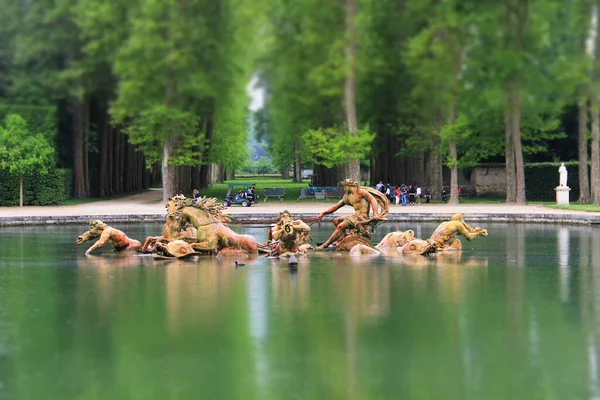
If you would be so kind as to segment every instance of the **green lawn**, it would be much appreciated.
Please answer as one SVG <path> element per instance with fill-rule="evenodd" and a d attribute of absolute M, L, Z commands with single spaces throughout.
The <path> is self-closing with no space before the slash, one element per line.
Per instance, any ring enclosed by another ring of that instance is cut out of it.
<path fill-rule="evenodd" d="M 245 177 L 227 181 L 221 184 L 214 184 L 209 188 L 200 190 L 201 196 L 214 197 L 220 200 L 224 199 L 229 184 L 237 184 L 250 183 L 255 184 L 255 193 L 259 195 L 259 201 L 263 202 L 263 192 L 265 188 L 285 188 L 286 192 L 284 199 L 285 202 L 296 202 L 300 194 L 300 189 L 309 186 L 310 181 L 308 179 L 302 183 L 295 183 L 290 179 L 286 179 L 271 177 L 253 177 L 247 178 Z M 275 198 L 269 198 L 269 201 L 279 201 Z M 313 201 L 313 199 L 301 200 L 304 201 Z M 191 196 L 190 192 L 185 194 Z"/>
<path fill-rule="evenodd" d="M 573 203 L 567 206 L 565 205 L 556 205 L 558 204 L 547 202 L 549 203 L 542 203 L 545 207 L 557 209 L 572 210 L 577 211 L 596 212 L 600 212 L 600 206 L 591 204 L 583 204 Z"/>
<path fill-rule="evenodd" d="M 283 179 L 279 177 L 244 177 L 228 181 L 224 183 L 212 185 L 210 188 L 200 190 L 201 196 L 214 197 L 222 201 L 227 191 L 228 184 L 232 183 L 237 184 L 250 183 L 255 184 L 256 189 L 256 193 L 260 196 L 259 201 L 263 201 L 263 192 L 265 188 L 285 188 L 286 192 L 283 202 L 296 202 L 300 194 L 300 189 L 309 186 L 309 179 L 301 183 L 295 183 L 290 179 Z M 552 202 L 530 202 L 527 204 L 536 204 L 551 208 L 580 211 L 596 212 L 600 212 L 600 206 L 588 204 L 582 205 L 574 203 L 568 206 L 559 206 Z M 460 199 L 460 204 L 501 204 L 505 203 L 505 197 L 486 197 L 462 196 Z M 96 198 L 72 199 L 66 201 L 61 205 L 74 205 L 101 200 L 114 199 L 131 195 L 132 193 L 119 195 L 100 199 Z M 307 199 L 300 202 L 311 202 L 316 201 L 313 199 Z M 277 201 L 276 197 L 268 200 L 271 201 Z M 193 193 L 186 193 L 187 196 L 191 197 Z M 316 200 L 319 202 L 327 202 L 327 200 Z M 337 199 L 329 199 L 329 202 L 333 202 Z M 441 203 L 441 201 L 434 201 L 431 203 Z"/>
<path fill-rule="evenodd" d="M 201 196 L 214 197 L 220 200 L 223 199 L 227 190 L 228 184 L 252 183 L 256 184 L 256 193 L 260 196 L 259 200 L 263 202 L 263 192 L 265 188 L 286 188 L 286 194 L 284 198 L 284 202 L 296 202 L 300 194 L 300 189 L 304 187 L 308 187 L 310 181 L 306 180 L 302 183 L 295 183 L 290 179 L 283 179 L 279 177 L 245 177 L 227 181 L 222 184 L 216 184 L 207 189 L 200 190 Z M 460 204 L 498 204 L 506 202 L 504 198 L 496 197 L 486 197 L 464 196 L 460 198 Z M 315 201 L 314 199 L 307 199 L 300 202 L 310 202 Z M 277 201 L 277 198 L 270 198 L 269 201 Z M 337 200 L 335 199 L 329 199 L 329 203 Z M 328 200 L 316 200 L 320 202 L 325 202 Z M 441 201 L 434 201 L 431 203 L 441 203 Z M 191 196 L 191 194 L 186 193 L 186 195 Z"/>

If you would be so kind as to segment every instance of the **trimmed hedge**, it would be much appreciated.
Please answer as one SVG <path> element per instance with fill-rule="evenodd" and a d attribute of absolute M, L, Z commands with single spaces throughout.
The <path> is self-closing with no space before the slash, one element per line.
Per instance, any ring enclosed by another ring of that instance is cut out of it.
<path fill-rule="evenodd" d="M 61 203 L 71 197 L 72 173 L 70 169 L 52 169 L 46 174 L 42 174 L 35 172 L 24 176 L 24 205 L 56 205 Z M 7 169 L 0 169 L 0 206 L 14 206 L 19 205 L 19 177 L 15 175 L 10 174 Z"/>
<path fill-rule="evenodd" d="M 556 195 L 554 190 L 559 184 L 559 176 L 558 169 L 562 163 L 558 162 L 546 162 L 544 163 L 530 163 L 525 165 L 525 174 L 526 196 L 528 201 L 552 201 L 556 200 Z M 571 202 L 577 201 L 579 195 L 578 162 L 574 161 L 564 163 L 567 168 L 567 185 L 571 188 L 570 197 Z"/>

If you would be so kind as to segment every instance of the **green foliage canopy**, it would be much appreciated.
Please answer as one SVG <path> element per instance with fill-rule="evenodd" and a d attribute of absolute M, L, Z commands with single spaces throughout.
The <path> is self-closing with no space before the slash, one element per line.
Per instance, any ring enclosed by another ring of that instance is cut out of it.
<path fill-rule="evenodd" d="M 47 172 L 48 168 L 55 163 L 54 153 L 54 149 L 43 134 L 30 131 L 26 121 L 20 115 L 14 114 L 9 114 L 6 118 L 4 127 L 0 127 L 0 167 L 7 168 L 12 174 L 21 175 L 28 173 L 35 170 L 41 173 Z"/>

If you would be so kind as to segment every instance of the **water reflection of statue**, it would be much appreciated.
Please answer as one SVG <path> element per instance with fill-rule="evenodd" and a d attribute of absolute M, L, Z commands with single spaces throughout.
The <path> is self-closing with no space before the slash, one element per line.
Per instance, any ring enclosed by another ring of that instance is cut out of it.
<path fill-rule="evenodd" d="M 567 185 L 567 170 L 563 162 L 561 165 L 559 168 L 559 186 L 562 187 L 566 187 Z"/>
<path fill-rule="evenodd" d="M 324 215 L 333 213 L 345 205 L 352 206 L 355 211 L 354 215 L 334 219 L 335 230 L 329 239 L 317 248 L 322 249 L 334 244 L 339 249 L 344 246 L 339 246 L 340 242 L 348 236 L 353 236 L 358 239 L 355 243 L 349 243 L 343 250 L 348 250 L 355 245 L 360 243 L 365 244 L 370 244 L 369 240 L 373 233 L 376 226 L 385 219 L 389 211 L 389 202 L 387 198 L 377 190 L 371 188 L 359 186 L 358 183 L 350 179 L 346 179 L 341 183 L 345 193 L 341 200 L 330 208 L 319 214 L 316 221 L 320 221 Z"/>

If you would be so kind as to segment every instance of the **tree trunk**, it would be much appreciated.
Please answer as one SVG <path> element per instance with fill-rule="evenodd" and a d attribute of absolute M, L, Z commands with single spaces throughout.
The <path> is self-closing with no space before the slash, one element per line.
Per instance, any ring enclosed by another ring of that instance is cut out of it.
<path fill-rule="evenodd" d="M 19 175 L 20 187 L 20 207 L 23 207 L 23 174 L 21 174 Z"/>
<path fill-rule="evenodd" d="M 594 58 L 596 65 L 594 73 L 594 83 L 590 97 L 590 104 L 592 120 L 591 158 L 591 194 L 593 205 L 600 205 L 600 114 L 598 97 L 599 97 L 598 89 L 597 85 L 600 80 L 600 47 L 598 42 L 600 39 L 600 24 L 598 20 L 600 8 L 594 4 L 592 8 L 592 21 L 595 22 L 593 37 L 591 41 L 593 44 L 592 54 Z"/>
<path fill-rule="evenodd" d="M 438 135 L 432 139 L 432 147 L 429 153 L 428 161 L 429 169 L 429 180 L 428 184 L 430 188 L 432 197 L 434 199 L 441 199 L 441 193 L 443 186 L 442 161 L 441 146 L 441 139 Z"/>
<path fill-rule="evenodd" d="M 524 165 L 520 128 L 521 120 L 521 99 L 520 88 L 524 71 L 515 69 L 507 79 L 505 89 L 507 103 L 505 111 L 506 160 L 507 182 L 507 201 L 525 205 L 526 199 Z M 517 58 L 525 59 L 526 50 L 527 29 L 530 15 L 530 4 L 528 0 L 505 0 L 506 12 L 506 46 L 508 51 L 512 51 Z"/>
<path fill-rule="evenodd" d="M 524 167 L 524 163 L 522 147 L 520 126 L 521 120 L 521 98 L 517 88 L 514 87 L 511 117 L 511 125 L 515 158 L 516 184 L 516 204 L 525 204 L 526 202 L 525 180 Z"/>
<path fill-rule="evenodd" d="M 120 161 L 120 138 L 121 134 L 120 132 L 120 128 L 114 128 L 113 131 L 112 164 L 112 189 L 113 195 L 119 194 L 119 183 L 121 170 Z"/>
<path fill-rule="evenodd" d="M 109 124 L 106 131 L 107 139 L 107 152 L 106 157 L 107 167 L 106 176 L 107 190 L 106 195 L 111 197 L 114 193 L 113 184 L 114 164 L 113 160 L 114 160 L 113 148 L 114 140 L 114 131 L 116 128 Z"/>
<path fill-rule="evenodd" d="M 126 157 L 126 136 L 123 132 L 119 132 L 119 153 L 118 188 L 119 193 L 124 193 L 125 189 L 124 183 L 125 179 Z"/>
<path fill-rule="evenodd" d="M 346 31 L 347 37 L 346 52 L 347 72 L 344 89 L 346 118 L 349 132 L 354 136 L 358 136 L 358 129 L 356 105 L 357 73 L 357 67 L 356 54 L 357 50 L 356 29 L 357 0 L 346 0 Z M 352 157 L 345 166 L 345 176 L 341 179 L 350 178 L 360 183 L 360 160 Z"/>
<path fill-rule="evenodd" d="M 431 191 L 432 199 L 436 199 L 441 200 L 441 195 L 443 187 L 443 160 L 441 148 L 442 144 L 442 140 L 440 135 L 432 135 L 432 144 L 428 158 L 428 180 L 427 184 Z M 443 109 L 438 109 L 436 115 L 435 119 L 432 125 L 436 127 L 438 131 L 441 131 L 444 123 L 443 113 Z"/>
<path fill-rule="evenodd" d="M 591 152 L 591 191 L 592 201 L 594 205 L 600 205 L 600 110 L 598 110 L 598 106 L 599 106 L 596 92 L 591 97 L 592 127 Z"/>
<path fill-rule="evenodd" d="M 225 174 L 225 180 L 229 181 L 235 178 L 235 171 L 230 169 L 226 169 Z"/>
<path fill-rule="evenodd" d="M 110 124 L 108 112 L 105 101 L 102 106 L 102 111 L 100 128 L 98 163 L 98 185 L 97 192 L 100 197 L 104 197 L 109 195 L 109 187 L 108 183 L 109 179 L 108 168 L 108 157 L 109 149 L 108 145 L 110 132 Z"/>
<path fill-rule="evenodd" d="M 214 101 L 211 100 L 207 107 L 206 116 L 204 120 L 204 129 L 207 147 L 203 155 L 202 164 L 200 168 L 200 188 L 207 188 L 212 184 L 210 174 L 210 158 L 212 141 L 214 134 L 214 122 L 215 106 Z"/>
<path fill-rule="evenodd" d="M 300 150 L 300 142 L 299 140 L 294 143 L 294 182 L 298 183 L 302 183 L 303 180 L 302 175 L 302 164 Z"/>
<path fill-rule="evenodd" d="M 170 197 L 172 197 L 177 194 L 178 187 L 177 176 L 177 167 L 168 163 L 176 151 L 176 138 L 171 135 L 166 137 L 163 148 L 162 173 L 163 199 L 163 203 L 167 203 Z"/>
<path fill-rule="evenodd" d="M 590 197 L 589 175 L 588 158 L 588 150 L 587 107 L 587 98 L 583 95 L 579 103 L 579 112 L 578 123 L 579 121 L 578 138 L 579 168 L 578 173 L 580 193 L 578 203 L 590 203 Z"/>
<path fill-rule="evenodd" d="M 453 163 L 451 167 L 450 194 L 449 205 L 456 205 L 459 203 L 458 194 L 458 182 L 457 147 L 456 138 L 452 137 L 449 141 L 449 152 L 450 158 Z M 456 109 L 454 103 L 450 105 L 449 112 L 448 121 L 448 125 L 454 125 L 456 120 Z"/>
<path fill-rule="evenodd" d="M 515 203 L 517 198 L 516 193 L 516 178 L 515 161 L 513 143 L 512 128 L 511 130 L 512 121 L 509 110 L 509 105 L 507 104 L 505 115 L 505 159 L 506 181 L 506 201 L 509 203 Z"/>
<path fill-rule="evenodd" d="M 89 165 L 89 136 L 90 114 L 90 102 L 88 98 L 84 102 L 83 114 L 82 137 L 82 145 L 83 149 L 82 151 L 83 179 L 85 193 L 87 194 L 86 197 L 90 195 L 90 188 Z"/>
<path fill-rule="evenodd" d="M 89 111 L 85 109 L 90 107 L 88 102 L 76 99 L 73 103 L 72 112 L 73 119 L 72 123 L 73 137 L 73 197 L 78 198 L 89 197 L 89 186 L 86 181 L 87 177 L 86 165 L 87 157 L 83 155 L 86 148 L 87 135 Z"/>

